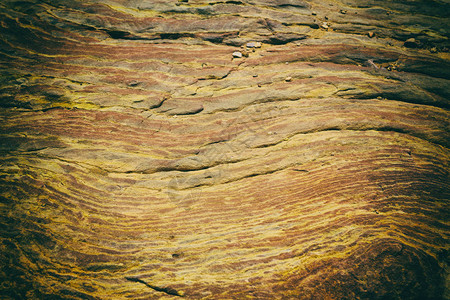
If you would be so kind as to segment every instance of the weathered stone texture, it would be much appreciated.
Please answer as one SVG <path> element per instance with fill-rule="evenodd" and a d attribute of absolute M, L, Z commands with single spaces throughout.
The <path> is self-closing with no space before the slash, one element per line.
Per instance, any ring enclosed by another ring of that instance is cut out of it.
<path fill-rule="evenodd" d="M 269 0 L 215 1 L 195 0 L 145 1 L 117 0 L 60 1 L 4 0 L 0 4 L 0 299 L 169 299 L 182 297 L 196 299 L 449 299 L 448 275 L 449 165 L 449 77 L 450 73 L 448 1 L 319 1 Z"/>

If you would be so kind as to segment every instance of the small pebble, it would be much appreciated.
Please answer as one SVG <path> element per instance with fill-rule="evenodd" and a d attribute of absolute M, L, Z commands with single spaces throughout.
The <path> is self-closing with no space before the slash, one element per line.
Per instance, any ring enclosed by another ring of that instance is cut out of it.
<path fill-rule="evenodd" d="M 342 14 L 346 14 L 348 12 L 345 10 L 340 10 L 341 15 Z"/>
<path fill-rule="evenodd" d="M 436 47 L 432 47 L 430 50 L 431 53 L 437 53 L 437 48 Z"/>
<path fill-rule="evenodd" d="M 237 51 L 234 51 L 236 52 L 232 52 L 234 53 L 232 54 L 234 58 L 242 58 L 243 54 L 241 52 Z"/>
<path fill-rule="evenodd" d="M 375 33 L 370 31 L 369 33 L 368 31 L 368 36 L 369 38 L 373 38 L 375 35 Z"/>
<path fill-rule="evenodd" d="M 127 85 L 131 87 L 135 87 L 141 84 L 141 82 L 134 80 L 129 82 L 128 83 Z"/>
<path fill-rule="evenodd" d="M 246 44 L 246 47 L 251 48 L 261 48 L 261 43 L 259 42 L 250 42 Z"/>
<path fill-rule="evenodd" d="M 253 76 L 254 78 L 258 77 L 258 74 L 254 74 Z"/>
<path fill-rule="evenodd" d="M 318 14 L 315 12 L 310 13 L 314 16 L 316 16 Z"/>
<path fill-rule="evenodd" d="M 321 26 L 323 29 L 328 29 L 329 27 L 327 23 L 328 22 L 323 22 Z"/>
<path fill-rule="evenodd" d="M 285 80 L 287 82 L 291 82 L 292 81 L 292 77 L 288 76 L 290 77 L 286 77 Z"/>

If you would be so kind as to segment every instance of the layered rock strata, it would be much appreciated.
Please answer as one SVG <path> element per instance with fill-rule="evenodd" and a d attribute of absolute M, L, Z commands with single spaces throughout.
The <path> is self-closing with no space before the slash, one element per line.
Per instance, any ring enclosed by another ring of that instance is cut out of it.
<path fill-rule="evenodd" d="M 0 296 L 4 299 L 267 299 L 448 299 L 449 141 L 449 1 L 380 1 L 332 0 L 152 1 L 107 0 L 99 1 L 4 1 L 0 2 L 0 144 L 1 154 L 0 181 Z"/>

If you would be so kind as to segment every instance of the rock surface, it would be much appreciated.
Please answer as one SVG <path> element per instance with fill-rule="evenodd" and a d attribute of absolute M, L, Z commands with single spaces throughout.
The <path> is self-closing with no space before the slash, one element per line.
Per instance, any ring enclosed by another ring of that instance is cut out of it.
<path fill-rule="evenodd" d="M 449 77 L 450 73 L 448 1 L 313 1 L 269 0 L 216 1 L 44 0 L 5 0 L 0 3 L 0 113 L 0 161 L 0 298 L 7 299 L 175 299 L 182 296 L 191 299 L 446 299 L 450 297 L 448 277 L 449 163 Z M 234 60 L 234 52 L 247 54 Z"/>

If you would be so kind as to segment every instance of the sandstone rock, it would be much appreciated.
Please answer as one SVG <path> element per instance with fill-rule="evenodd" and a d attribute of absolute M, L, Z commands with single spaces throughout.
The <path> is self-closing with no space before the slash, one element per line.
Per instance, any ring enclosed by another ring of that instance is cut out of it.
<path fill-rule="evenodd" d="M 296 1 L 292 0 L 202 1 L 59 0 L 55 1 L 10 0 L 0 3 L 0 116 L 0 293 L 4 299 L 155 299 L 183 297 L 190 299 L 446 299 L 448 294 L 447 283 L 448 214 L 450 141 L 448 129 L 450 91 L 448 82 L 450 66 L 446 28 L 448 5 L 443 1 L 360 1 L 352 0 Z M 420 51 L 403 46 L 413 36 Z M 245 45 L 258 42 L 265 44 L 256 50 Z M 367 40 L 369 31 L 380 37 Z M 329 28 L 321 29 L 322 19 Z"/>
<path fill-rule="evenodd" d="M 307 38 L 307 36 L 303 34 L 289 33 L 277 33 L 269 37 L 267 42 L 271 44 L 280 45 L 286 44 L 291 42 L 298 41 L 302 40 Z"/>
<path fill-rule="evenodd" d="M 134 100 L 132 105 L 131 106 L 135 108 L 150 109 L 152 109 L 160 107 L 166 99 L 167 98 L 153 97 L 147 97 L 142 99 L 136 100 Z"/>

